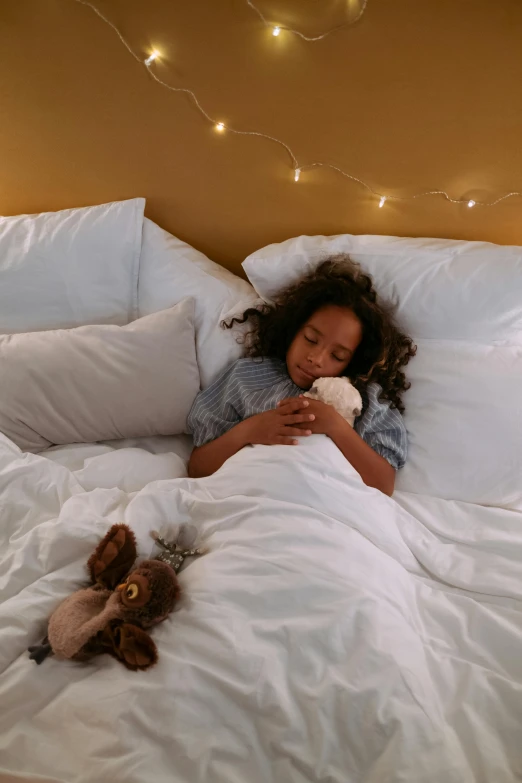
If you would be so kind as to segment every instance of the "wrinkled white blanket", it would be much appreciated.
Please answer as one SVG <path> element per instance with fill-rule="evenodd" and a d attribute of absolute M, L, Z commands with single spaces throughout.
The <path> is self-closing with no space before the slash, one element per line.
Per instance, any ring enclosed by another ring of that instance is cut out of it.
<path fill-rule="evenodd" d="M 171 454 L 153 455 L 138 449 L 104 450 L 76 472 L 42 456 L 24 455 L 0 435 L 0 639 L 0 779 L 103 783 L 165 782 L 210 783 L 352 783 L 513 781 L 522 776 L 522 514 L 398 493 L 396 501 L 366 487 L 330 441 L 315 435 L 294 448 L 260 446 L 244 450 L 208 479 L 167 478 L 183 472 Z M 109 525 L 124 520 L 136 532 L 142 557 L 152 552 L 151 529 L 167 534 L 176 522 L 193 521 L 211 550 L 180 574 L 185 596 L 179 610 L 153 632 L 160 654 L 158 666 L 146 673 L 131 673 L 106 655 L 86 665 L 48 659 L 39 667 L 29 660 L 25 648 L 45 635 L 46 619 L 58 602 L 83 582 L 85 560 Z"/>

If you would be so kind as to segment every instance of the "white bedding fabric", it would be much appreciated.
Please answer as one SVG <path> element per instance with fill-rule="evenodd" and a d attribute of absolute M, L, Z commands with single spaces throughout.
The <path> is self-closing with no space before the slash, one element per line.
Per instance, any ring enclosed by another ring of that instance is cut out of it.
<path fill-rule="evenodd" d="M 115 325 L 85 326 L 70 330 L 58 330 L 0 336 L 0 431 L 15 442 L 22 450 L 37 453 L 57 444 L 96 442 L 102 439 L 186 433 L 187 417 L 200 388 L 200 378 L 195 346 L 194 299 L 186 298 L 173 307 L 139 319 L 122 327 Z"/>
<path fill-rule="evenodd" d="M 202 389 L 212 384 L 226 367 L 242 356 L 243 348 L 237 341 L 238 329 L 222 330 L 219 323 L 232 312 L 243 311 L 258 299 L 251 285 L 228 270 L 212 261 L 202 253 L 145 218 L 143 222 L 143 234 L 138 293 L 140 317 L 171 307 L 187 297 L 193 298 L 195 303 L 196 344 Z"/>
<path fill-rule="evenodd" d="M 113 450 L 109 445 L 62 447 L 45 456 L 24 454 L 0 435 L 0 495 L 2 502 L 0 561 L 0 779 L 76 782 L 303 783 L 310 780 L 331 783 L 514 781 L 522 776 L 522 656 L 521 513 L 404 493 L 392 499 L 366 487 L 334 445 L 323 436 L 313 436 L 294 448 L 257 446 L 243 450 L 208 479 L 168 478 L 183 473 L 182 457 L 147 442 Z M 48 660 L 36 667 L 25 650 L 45 633 L 46 619 L 58 602 L 83 582 L 85 561 L 109 525 L 124 520 L 137 534 L 141 556 L 150 555 L 152 528 L 166 534 L 175 522 L 193 521 L 211 551 L 180 574 L 185 596 L 179 610 L 152 632 L 160 652 L 159 664 L 147 673 L 131 673 L 106 655 L 86 664 Z"/>
<path fill-rule="evenodd" d="M 490 344 L 495 343 L 522 345 L 522 247 L 460 240 L 343 234 L 335 236 L 300 236 L 267 246 L 252 253 L 243 263 L 244 270 L 259 295 L 270 300 L 281 290 L 315 268 L 320 261 L 331 255 L 347 253 L 371 275 L 380 296 L 397 305 L 397 319 L 406 332 L 416 339 L 461 340 Z"/>
<path fill-rule="evenodd" d="M 14 333 L 64 328 L 96 324 L 126 324 L 138 317 L 138 284 L 145 199 L 136 198 L 124 201 L 54 212 L 0 218 L 0 333 Z"/>

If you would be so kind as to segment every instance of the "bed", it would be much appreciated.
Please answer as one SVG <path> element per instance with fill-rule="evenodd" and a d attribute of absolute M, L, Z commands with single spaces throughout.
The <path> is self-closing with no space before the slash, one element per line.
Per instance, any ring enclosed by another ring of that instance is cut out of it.
<path fill-rule="evenodd" d="M 195 301 L 196 348 L 204 387 L 241 353 L 240 344 L 217 328 L 221 317 L 261 298 L 269 301 L 278 289 L 329 253 L 348 252 L 372 273 L 382 295 L 396 302 L 398 317 L 420 346 L 409 375 L 413 386 L 405 397 L 411 452 L 392 499 L 365 485 L 329 439 L 316 434 L 295 448 L 257 446 L 242 450 L 211 477 L 194 481 L 186 476 L 191 439 L 185 434 L 53 446 L 38 453 L 26 453 L 0 433 L 0 630 L 0 780 L 55 783 L 174 781 L 327 783 L 412 781 L 416 783 L 509 782 L 522 779 L 522 578 L 522 249 L 475 243 L 387 237 L 302 237 L 264 248 L 246 259 L 244 268 L 252 287 L 143 218 L 143 199 L 128 202 L 44 216 L 33 236 L 40 251 L 19 263 L 0 263 L 0 331 L 27 332 L 92 323 L 124 324 L 192 296 Z M 152 529 L 166 534 L 181 522 L 194 523 L 209 551 L 180 572 L 183 597 L 177 610 L 153 631 L 161 659 L 149 672 L 129 672 L 106 655 L 84 664 L 47 659 L 40 667 L 28 659 L 27 647 L 44 636 L 47 618 L 60 601 L 83 583 L 85 560 L 112 523 L 123 521 L 135 531 L 141 557 L 153 552 Z M 7 242 L 27 249 L 25 218 L 0 230 L 0 250 L 8 260 Z M 70 244 L 85 228 L 84 249 Z"/>

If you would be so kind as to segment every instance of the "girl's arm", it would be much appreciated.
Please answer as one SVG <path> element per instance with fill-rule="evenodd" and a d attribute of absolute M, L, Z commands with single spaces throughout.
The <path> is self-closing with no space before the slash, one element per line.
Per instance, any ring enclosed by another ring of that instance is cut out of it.
<path fill-rule="evenodd" d="M 310 399 L 309 411 L 315 417 L 313 422 L 306 425 L 314 433 L 328 435 L 359 474 L 366 485 L 378 489 L 385 494 L 391 496 L 394 490 L 396 472 L 389 462 L 371 448 L 333 407 L 317 400 Z M 293 400 L 286 400 L 281 404 L 286 404 Z"/>
<path fill-rule="evenodd" d="M 226 460 L 249 444 L 281 445 L 297 445 L 296 436 L 311 435 L 310 427 L 315 417 L 308 413 L 302 413 L 303 409 L 308 408 L 310 401 L 306 399 L 292 399 L 272 410 L 251 417 L 237 424 L 223 435 L 193 450 L 189 463 L 188 470 L 189 477 L 198 478 L 210 475 L 218 470 Z M 302 425 L 303 429 L 297 428 L 297 425 Z"/>
<path fill-rule="evenodd" d="M 370 447 L 347 422 L 338 414 L 340 420 L 335 423 L 328 435 L 359 474 L 366 485 L 377 489 L 389 496 L 393 495 L 396 471 L 389 462 Z"/>
<path fill-rule="evenodd" d="M 188 468 L 188 475 L 192 478 L 198 478 L 210 475 L 217 471 L 224 463 L 227 459 L 235 454 L 249 443 L 248 434 L 247 419 L 235 426 L 223 435 L 212 441 L 194 449 L 191 455 Z"/>

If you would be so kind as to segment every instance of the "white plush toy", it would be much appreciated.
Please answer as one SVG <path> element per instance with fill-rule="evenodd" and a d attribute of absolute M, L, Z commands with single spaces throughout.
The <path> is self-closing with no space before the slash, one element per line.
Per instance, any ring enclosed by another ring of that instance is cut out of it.
<path fill-rule="evenodd" d="M 303 395 L 306 397 L 316 399 L 333 406 L 342 417 L 353 427 L 355 418 L 361 414 L 362 408 L 362 399 L 360 394 L 347 377 L 326 377 L 317 379 L 313 384 L 310 390 Z"/>

